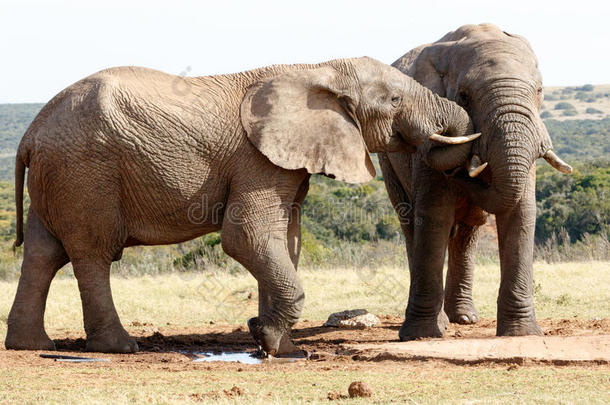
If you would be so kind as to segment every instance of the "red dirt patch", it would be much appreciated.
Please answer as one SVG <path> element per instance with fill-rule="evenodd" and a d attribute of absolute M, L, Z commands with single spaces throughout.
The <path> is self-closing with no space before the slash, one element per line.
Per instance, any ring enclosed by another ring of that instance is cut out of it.
<path fill-rule="evenodd" d="M 209 351 L 251 352 L 256 349 L 246 327 L 218 323 L 195 328 L 180 328 L 172 326 L 155 328 L 132 325 L 128 327 L 129 332 L 137 338 L 141 352 L 134 354 L 109 354 L 93 353 L 83 354 L 85 344 L 83 332 L 59 332 L 51 333 L 61 354 L 106 358 L 110 359 L 110 363 L 89 363 L 90 367 L 158 368 L 170 371 L 189 369 L 225 369 L 238 370 L 257 368 L 263 370 L 270 368 L 311 369 L 357 368 L 363 364 L 361 360 L 370 360 L 370 355 L 378 355 L 377 360 L 395 360 L 396 366 L 415 361 L 438 362 L 438 367 L 454 367 L 456 363 L 428 358 L 410 357 L 390 352 L 374 352 L 373 348 L 398 341 L 398 330 L 402 322 L 400 317 L 383 316 L 379 326 L 367 329 L 324 328 L 321 321 L 306 321 L 298 323 L 292 333 L 295 343 L 311 354 L 310 360 L 293 363 L 277 363 L 250 365 L 217 362 L 203 363 L 192 362 L 192 352 Z M 610 319 L 590 320 L 562 319 L 542 319 L 539 324 L 547 336 L 559 339 L 563 336 L 589 336 L 610 335 Z M 451 341 L 465 341 L 475 338 L 484 338 L 495 341 L 495 320 L 484 319 L 475 325 L 459 325 L 451 324 L 443 339 L 425 339 L 415 342 L 436 341 L 451 345 Z M 38 357 L 41 352 L 23 351 L 8 351 L 1 348 L 0 353 L 0 363 L 18 366 L 38 366 L 71 367 L 71 363 L 58 363 Z M 370 354 L 359 352 L 355 356 L 354 345 L 370 345 Z M 590 364 L 589 367 L 608 367 L 608 365 Z M 518 361 L 508 361 L 512 363 L 531 365 Z M 387 362 L 382 362 L 387 367 L 391 365 Z M 492 361 L 485 366 L 494 366 Z"/>

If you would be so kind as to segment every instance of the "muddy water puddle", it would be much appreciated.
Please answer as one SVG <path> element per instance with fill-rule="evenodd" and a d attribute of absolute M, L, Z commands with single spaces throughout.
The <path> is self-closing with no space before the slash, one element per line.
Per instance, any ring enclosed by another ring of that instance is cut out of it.
<path fill-rule="evenodd" d="M 184 353 L 193 358 L 192 362 L 236 362 L 244 364 L 282 363 L 290 363 L 301 360 L 306 360 L 305 356 L 301 358 L 293 357 L 271 357 L 273 356 L 262 357 L 256 352 L 221 352 L 205 351 L 203 352 L 194 352 Z"/>

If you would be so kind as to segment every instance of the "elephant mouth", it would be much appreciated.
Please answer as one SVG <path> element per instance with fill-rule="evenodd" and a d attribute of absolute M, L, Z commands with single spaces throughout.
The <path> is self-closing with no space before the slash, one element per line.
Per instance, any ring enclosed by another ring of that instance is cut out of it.
<path fill-rule="evenodd" d="M 393 128 L 388 145 L 388 151 L 405 151 L 410 153 L 414 153 L 417 149 L 417 145 L 415 145 L 406 138 L 400 130 Z"/>
<path fill-rule="evenodd" d="M 469 191 L 478 190 L 488 190 L 492 185 L 492 171 L 489 166 L 485 167 L 475 178 L 471 176 L 466 165 L 461 165 L 461 166 L 450 170 L 444 171 L 444 175 L 457 185 L 463 191 L 469 194 Z"/>

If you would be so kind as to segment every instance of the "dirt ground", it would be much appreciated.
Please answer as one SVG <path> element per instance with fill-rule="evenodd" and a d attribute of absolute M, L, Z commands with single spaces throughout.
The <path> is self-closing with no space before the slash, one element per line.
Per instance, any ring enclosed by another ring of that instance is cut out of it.
<path fill-rule="evenodd" d="M 547 349 L 547 341 L 566 341 L 561 349 L 581 353 L 592 347 L 602 351 L 602 358 L 583 360 L 539 360 L 526 356 L 469 358 L 461 352 L 473 342 L 490 346 L 520 339 L 518 347 L 536 351 L 524 338 L 495 338 L 495 320 L 483 319 L 475 326 L 451 325 L 443 339 L 425 339 L 401 344 L 397 338 L 402 318 L 384 315 L 379 326 L 367 329 L 342 329 L 323 327 L 321 321 L 304 321 L 297 324 L 293 332 L 294 342 L 310 354 L 309 359 L 292 361 L 274 359 L 258 364 L 195 361 L 194 352 L 255 352 L 255 347 L 246 327 L 213 322 L 201 327 L 158 326 L 135 321 L 126 328 L 138 340 L 140 352 L 133 354 L 84 353 L 85 341 L 82 332 L 52 330 L 58 351 L 45 353 L 109 359 L 109 362 L 69 363 L 39 357 L 44 352 L 0 350 L 0 403 L 245 403 L 327 403 L 331 401 L 358 403 L 463 403 L 482 402 L 550 403 L 567 402 L 607 403 L 610 399 L 610 318 L 587 320 L 576 319 L 538 320 L 546 336 L 542 338 L 536 337 L 538 346 Z M 348 387 L 361 380 L 372 387 L 372 398 L 350 398 Z M 404 352 L 404 347 L 415 348 L 428 345 L 435 346 L 428 356 L 424 351 Z M 435 352 L 439 345 L 457 353 L 439 357 Z"/>
<path fill-rule="evenodd" d="M 137 339 L 141 351 L 135 354 L 118 354 L 84 353 L 85 341 L 81 333 L 67 331 L 64 338 L 54 340 L 59 351 L 48 353 L 109 358 L 114 366 L 139 369 L 162 367 L 177 370 L 185 370 L 202 367 L 201 363 L 193 362 L 193 352 L 255 352 L 255 346 L 246 327 L 215 323 L 198 328 L 183 328 L 170 325 L 159 327 L 135 322 L 127 328 Z M 290 366 L 306 370 L 338 364 L 346 365 L 379 360 L 393 360 L 392 356 L 365 356 L 358 346 L 370 349 L 385 347 L 389 342 L 396 342 L 402 318 L 385 316 L 379 326 L 365 329 L 352 329 L 323 327 L 322 322 L 304 321 L 297 324 L 293 331 L 294 342 L 309 353 L 311 359 L 298 361 Z M 538 321 L 546 336 L 610 336 L 610 319 L 588 320 L 566 319 L 547 319 Z M 422 339 L 434 342 L 445 341 L 474 341 L 478 338 L 492 338 L 495 334 L 495 320 L 482 319 L 477 325 L 450 325 L 443 339 Z M 0 354 L 0 363 L 4 365 L 39 366 L 53 360 L 39 358 L 39 352 L 23 351 L 9 351 L 1 349 Z M 554 361 L 552 365 L 579 365 L 586 367 L 610 366 L 608 360 L 598 359 L 594 361 Z M 432 356 L 395 357 L 394 360 L 435 361 L 441 367 L 457 363 L 451 359 L 439 359 Z M 205 369 L 256 367 L 260 365 L 221 362 L 206 362 Z M 475 361 L 480 365 L 513 362 L 509 360 L 489 358 Z M 286 362 L 272 360 L 266 367 L 280 365 Z M 572 345 L 575 353 L 583 350 L 582 345 Z M 526 364 L 546 363 L 526 358 Z M 70 367 L 71 363 L 64 363 L 63 367 Z M 391 367 L 391 362 L 382 362 Z M 523 358 L 516 363 L 524 363 Z"/>

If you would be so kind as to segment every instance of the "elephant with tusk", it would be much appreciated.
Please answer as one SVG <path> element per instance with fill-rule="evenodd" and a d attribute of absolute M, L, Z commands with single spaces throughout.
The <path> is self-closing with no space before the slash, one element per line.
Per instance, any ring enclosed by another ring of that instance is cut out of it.
<path fill-rule="evenodd" d="M 309 65 L 278 65 L 235 74 L 204 77 L 179 77 L 144 68 L 125 67 L 103 70 L 64 89 L 42 109 L 21 140 L 16 161 L 17 247 L 25 240 L 24 258 L 18 288 L 8 320 L 5 348 L 46 350 L 55 348 L 44 329 L 43 320 L 48 289 L 57 270 L 71 261 L 81 295 L 88 351 L 135 352 L 138 344 L 123 328 L 113 302 L 109 280 L 110 262 L 120 259 L 125 246 L 179 243 L 222 228 L 222 248 L 251 272 L 259 284 L 259 314 L 247 323 L 255 340 L 268 354 L 287 354 L 296 350 L 289 337 L 290 329 L 300 316 L 305 296 L 296 272 L 300 249 L 300 206 L 307 193 L 310 175 L 317 172 L 350 183 L 370 181 L 376 173 L 368 152 L 400 152 L 435 142 L 445 144 L 446 153 L 471 141 L 471 122 L 466 111 L 454 103 L 436 95 L 396 69 L 366 57 Z M 23 231 L 23 187 L 26 166 L 31 201 L 25 235 Z"/>
<path fill-rule="evenodd" d="M 553 152 L 551 139 L 539 115 L 543 98 L 541 77 L 536 58 L 529 44 L 523 37 L 504 32 L 492 24 L 464 25 L 433 43 L 415 48 L 392 64 L 437 94 L 454 101 L 467 110 L 473 121 L 475 131 L 481 134 L 473 143 L 447 147 L 446 142 L 435 147 L 436 136 L 413 155 L 400 152 L 379 153 L 380 162 L 388 192 L 399 216 L 406 239 L 411 282 L 405 320 L 398 334 L 402 340 L 442 336 L 448 321 L 466 324 L 477 322 L 478 315 L 472 300 L 474 257 L 478 228 L 485 223 L 489 212 L 496 215 L 501 269 L 501 277 L 497 313 L 497 335 L 520 335 L 541 334 L 535 318 L 533 295 L 533 254 L 536 213 L 535 194 L 535 160 L 541 157 L 562 173 L 570 173 L 572 168 Z M 449 257 L 446 281 L 443 289 L 443 267 L 447 248 Z M 399 210 L 406 203 L 411 204 L 412 211 Z"/>

